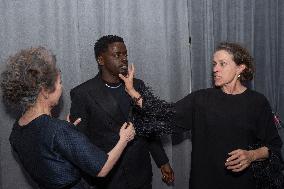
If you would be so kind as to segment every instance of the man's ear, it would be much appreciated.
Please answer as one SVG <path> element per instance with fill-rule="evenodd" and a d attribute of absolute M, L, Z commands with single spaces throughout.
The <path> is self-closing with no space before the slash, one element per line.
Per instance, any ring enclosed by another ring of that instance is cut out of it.
<path fill-rule="evenodd" d="M 98 64 L 102 66 L 103 64 L 104 66 L 104 60 L 102 56 L 99 56 L 97 62 L 98 60 Z"/>

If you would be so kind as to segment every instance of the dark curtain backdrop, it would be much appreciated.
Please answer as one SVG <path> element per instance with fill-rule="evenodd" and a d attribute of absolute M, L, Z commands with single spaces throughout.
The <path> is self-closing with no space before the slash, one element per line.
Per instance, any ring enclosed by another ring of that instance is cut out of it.
<path fill-rule="evenodd" d="M 4 63 L 8 56 L 23 48 L 40 45 L 51 49 L 56 55 L 58 64 L 62 71 L 64 89 L 63 100 L 64 104 L 60 116 L 63 120 L 70 107 L 70 101 L 69 92 L 71 88 L 93 77 L 97 71 L 97 64 L 94 59 L 93 46 L 96 39 L 106 34 L 115 34 L 124 37 L 129 53 L 129 62 L 135 64 L 137 77 L 142 79 L 151 87 L 157 95 L 166 100 L 173 102 L 181 98 L 190 92 L 202 88 L 211 87 L 211 59 L 214 48 L 221 41 L 232 41 L 241 43 L 247 47 L 254 56 L 256 65 L 256 76 L 250 86 L 254 89 L 265 94 L 268 98 L 274 111 L 284 117 L 284 38 L 284 2 L 280 0 L 182 0 L 175 1 L 169 0 L 95 0 L 0 0 L 0 72 L 4 69 Z M 29 181 L 12 155 L 8 139 L 14 119 L 9 116 L 1 101 L 0 111 L 0 189 L 28 189 L 33 188 L 33 183 Z M 190 163 L 191 143 L 187 132 L 182 136 L 167 137 L 163 138 L 165 148 L 176 174 L 176 183 L 172 186 L 167 186 L 161 182 L 161 174 L 153 162 L 153 189 L 167 188 L 182 189 L 187 189 L 190 169 Z"/>

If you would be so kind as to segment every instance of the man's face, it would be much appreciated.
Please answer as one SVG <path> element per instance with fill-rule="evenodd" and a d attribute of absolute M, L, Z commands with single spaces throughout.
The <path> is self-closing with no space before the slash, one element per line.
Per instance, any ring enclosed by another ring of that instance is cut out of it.
<path fill-rule="evenodd" d="M 99 63 L 102 67 L 102 71 L 104 75 L 105 74 L 111 75 L 117 77 L 119 73 L 120 74 L 127 75 L 128 70 L 128 66 L 127 51 L 125 44 L 121 42 L 114 42 L 108 46 L 108 50 L 101 55 L 98 59 Z"/>

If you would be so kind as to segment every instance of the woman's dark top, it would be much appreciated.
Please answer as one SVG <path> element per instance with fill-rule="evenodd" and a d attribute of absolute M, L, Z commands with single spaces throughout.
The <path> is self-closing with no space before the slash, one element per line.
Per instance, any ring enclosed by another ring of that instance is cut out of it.
<path fill-rule="evenodd" d="M 250 168 L 238 173 L 234 173 L 226 169 L 224 165 L 229 152 L 238 149 L 248 149 L 249 145 L 256 144 L 260 144 L 267 147 L 275 152 L 280 153 L 282 143 L 275 126 L 273 120 L 272 112 L 269 104 L 267 100 L 263 95 L 248 89 L 241 94 L 233 95 L 225 94 L 219 89 L 204 89 L 192 93 L 176 103 L 177 117 L 177 121 L 178 125 L 187 129 L 191 129 L 192 133 L 192 154 L 190 184 L 190 189 L 241 189 L 254 189 L 255 185 Z"/>
<path fill-rule="evenodd" d="M 92 144 L 82 133 L 78 132 L 75 126 L 65 121 L 59 120 L 46 115 L 41 115 L 25 126 L 19 126 L 17 120 L 15 123 L 10 138 L 10 143 L 17 154 L 23 166 L 29 174 L 38 184 L 40 188 L 56 189 L 63 188 L 72 188 L 72 186 L 79 182 L 81 178 L 81 171 L 83 171 L 94 176 L 97 175 L 107 160 L 107 154 Z"/>

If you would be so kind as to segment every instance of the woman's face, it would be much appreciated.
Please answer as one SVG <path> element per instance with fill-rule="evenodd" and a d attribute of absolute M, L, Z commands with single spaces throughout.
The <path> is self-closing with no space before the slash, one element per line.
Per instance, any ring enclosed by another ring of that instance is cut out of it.
<path fill-rule="evenodd" d="M 58 74 L 57 79 L 55 83 L 55 90 L 53 92 L 49 93 L 49 103 L 51 107 L 52 105 L 52 107 L 57 105 L 59 101 L 60 97 L 62 93 L 62 83 L 60 74 Z"/>
<path fill-rule="evenodd" d="M 233 55 L 229 54 L 227 51 L 223 50 L 218 50 L 220 51 L 216 51 L 213 56 L 213 70 L 214 82 L 215 86 L 222 87 L 225 85 L 227 85 L 234 84 L 237 80 L 239 75 L 245 68 L 245 66 L 243 65 L 237 65 L 233 60 Z"/>

